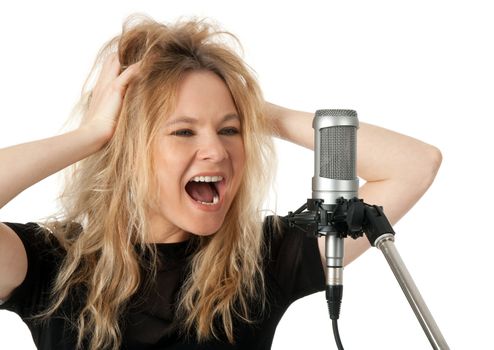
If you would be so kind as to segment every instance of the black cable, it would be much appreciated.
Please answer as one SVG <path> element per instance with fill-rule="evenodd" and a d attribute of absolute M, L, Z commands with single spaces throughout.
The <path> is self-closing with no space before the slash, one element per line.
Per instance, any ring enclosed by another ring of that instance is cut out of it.
<path fill-rule="evenodd" d="M 332 322 L 333 333 L 338 350 L 344 350 L 343 345 L 342 345 L 339 333 L 337 319 L 333 319 Z"/>
<path fill-rule="evenodd" d="M 340 337 L 338 327 L 337 321 L 339 317 L 341 305 L 343 289 L 343 285 L 327 285 L 326 290 L 326 299 L 328 304 L 328 308 L 330 316 L 332 323 L 333 332 L 336 344 L 339 350 L 343 350 L 343 348 Z"/>

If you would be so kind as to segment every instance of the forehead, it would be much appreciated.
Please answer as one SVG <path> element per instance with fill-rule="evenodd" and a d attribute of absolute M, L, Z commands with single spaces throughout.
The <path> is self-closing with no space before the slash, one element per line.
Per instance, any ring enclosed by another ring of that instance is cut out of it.
<path fill-rule="evenodd" d="M 174 110 L 171 112 L 170 119 L 174 119 L 188 117 L 198 119 L 215 117 L 222 118 L 226 116 L 239 115 L 230 91 L 224 81 L 217 75 L 211 71 L 203 70 L 197 71 L 191 71 L 186 73 L 178 86 Z"/>
<path fill-rule="evenodd" d="M 192 116 L 182 115 L 184 116 L 173 116 L 168 119 L 165 123 L 165 127 L 173 126 L 179 124 L 197 124 L 201 123 L 202 120 L 200 118 L 196 118 Z M 231 121 L 240 123 L 240 117 L 235 113 L 231 113 L 223 116 L 224 117 L 218 117 L 214 119 L 220 123 L 226 123 Z"/>

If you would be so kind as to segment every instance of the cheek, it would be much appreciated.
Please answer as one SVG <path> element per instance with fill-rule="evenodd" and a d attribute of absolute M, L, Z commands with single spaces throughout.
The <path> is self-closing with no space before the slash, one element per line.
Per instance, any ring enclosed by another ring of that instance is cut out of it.
<path fill-rule="evenodd" d="M 243 175 L 245 167 L 245 154 L 242 152 L 237 162 L 237 171 L 241 174 L 239 175 Z"/>
<path fill-rule="evenodd" d="M 243 143 L 240 141 L 238 145 L 234 148 L 234 153 L 232 154 L 233 158 L 233 165 L 236 176 L 239 180 L 243 177 L 243 175 L 245 167 L 246 157 Z"/>
<path fill-rule="evenodd" d="M 155 170 L 159 183 L 162 192 L 170 193 L 171 192 L 176 191 L 178 184 L 180 186 L 181 176 L 186 165 L 186 155 L 178 149 L 174 149 L 162 147 L 155 155 Z"/>

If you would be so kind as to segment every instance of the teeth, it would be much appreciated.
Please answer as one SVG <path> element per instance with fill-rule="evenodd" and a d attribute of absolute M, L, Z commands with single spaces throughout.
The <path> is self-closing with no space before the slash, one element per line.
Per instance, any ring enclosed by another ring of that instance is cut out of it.
<path fill-rule="evenodd" d="M 198 201 L 198 202 L 205 205 L 213 205 L 218 203 L 219 202 L 219 198 L 218 195 L 214 195 L 213 200 L 213 202 L 209 203 L 210 202 L 206 202 Z"/>
<path fill-rule="evenodd" d="M 199 182 L 209 182 L 207 183 L 214 182 L 218 182 L 223 180 L 223 176 L 196 176 L 190 181 Z M 219 201 L 219 195 L 215 194 L 212 202 L 208 202 L 196 201 L 204 205 L 214 205 L 218 203 Z"/>
<path fill-rule="evenodd" d="M 192 181 L 197 182 L 218 182 L 223 180 L 223 177 L 221 176 L 197 176 L 193 178 Z"/>

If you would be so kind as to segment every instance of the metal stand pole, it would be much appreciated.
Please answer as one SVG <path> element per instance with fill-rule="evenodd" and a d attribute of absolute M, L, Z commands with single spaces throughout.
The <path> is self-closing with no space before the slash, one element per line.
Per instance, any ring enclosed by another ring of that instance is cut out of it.
<path fill-rule="evenodd" d="M 365 204 L 362 199 L 354 198 L 348 200 L 344 198 L 339 198 L 334 205 L 324 205 L 321 199 L 308 199 L 307 203 L 287 216 L 291 226 L 297 226 L 304 231 L 314 233 L 318 236 L 324 233 L 336 233 L 341 237 L 345 238 L 349 236 L 355 239 L 362 236 L 364 232 L 371 245 L 381 250 L 385 257 L 433 348 L 437 350 L 450 350 L 445 340 L 424 301 L 412 278 L 394 245 L 394 231 L 380 206 Z M 333 293 L 338 296 L 337 301 L 341 304 L 341 294 Z M 328 306 L 330 300 L 327 292 Z M 339 256 L 334 254 L 330 256 Z"/>
<path fill-rule="evenodd" d="M 431 344 L 434 349 L 443 350 L 449 350 L 449 347 L 439 329 L 412 278 L 398 252 L 394 244 L 394 234 L 384 234 L 375 240 L 375 246 L 381 250 L 403 291 L 418 320 Z"/>

